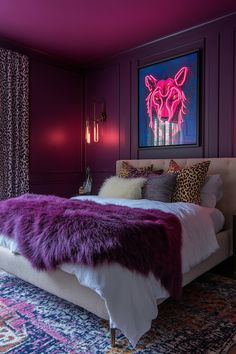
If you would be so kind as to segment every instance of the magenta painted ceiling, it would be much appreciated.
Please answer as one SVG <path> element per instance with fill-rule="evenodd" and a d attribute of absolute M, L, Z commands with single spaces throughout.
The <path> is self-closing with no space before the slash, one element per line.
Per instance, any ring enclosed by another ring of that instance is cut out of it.
<path fill-rule="evenodd" d="M 66 60 L 71 60 L 82 64 L 96 61 L 126 50 L 168 35 L 231 13 L 236 11 L 236 0 L 117 0 L 0 0 L 0 39 L 6 39 L 24 47 L 30 48 Z"/>

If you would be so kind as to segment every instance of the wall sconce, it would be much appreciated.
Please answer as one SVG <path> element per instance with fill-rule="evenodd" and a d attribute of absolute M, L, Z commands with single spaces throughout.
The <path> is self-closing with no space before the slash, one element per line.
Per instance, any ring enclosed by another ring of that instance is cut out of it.
<path fill-rule="evenodd" d="M 95 143 L 99 142 L 99 134 L 100 124 L 106 120 L 105 103 L 103 102 L 101 103 L 94 103 L 94 112 L 93 123 L 94 131 L 93 135 L 94 141 Z M 96 113 L 99 112 L 98 114 Z"/>
<path fill-rule="evenodd" d="M 104 102 L 102 103 L 94 103 L 93 122 L 93 140 L 95 143 L 99 142 L 101 125 L 102 122 L 106 121 L 106 117 L 105 104 Z M 91 140 L 90 125 L 90 121 L 88 118 L 86 121 L 86 128 L 85 139 L 88 144 L 90 144 Z M 99 112 L 98 114 L 96 113 Z"/>

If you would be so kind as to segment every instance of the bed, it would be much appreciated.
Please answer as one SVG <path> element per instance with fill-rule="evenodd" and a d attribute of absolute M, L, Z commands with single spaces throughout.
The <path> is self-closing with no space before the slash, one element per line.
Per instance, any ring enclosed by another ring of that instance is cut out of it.
<path fill-rule="evenodd" d="M 0 245 L 0 268 L 19 277 L 20 278 L 62 298 L 82 307 L 95 314 L 99 317 L 110 321 L 111 331 L 112 346 L 115 346 L 115 333 L 116 323 L 111 321 L 111 315 L 108 309 L 107 302 L 94 289 L 84 285 L 87 284 L 83 279 L 82 270 L 80 276 L 81 282 L 79 282 L 74 270 L 65 266 L 55 271 L 39 272 L 32 268 L 28 260 L 16 252 L 10 246 Z M 208 174 L 220 174 L 223 181 L 223 197 L 217 207 L 223 214 L 225 218 L 224 228 L 217 233 L 216 238 L 218 242 L 219 248 L 215 249 L 214 253 L 187 271 L 183 275 L 183 285 L 187 284 L 197 277 L 204 273 L 228 258 L 233 255 L 232 216 L 233 212 L 236 208 L 236 190 L 235 186 L 236 170 L 236 158 L 214 158 L 205 160 L 211 160 L 211 162 Z M 153 163 L 155 169 L 160 169 L 167 170 L 170 160 L 166 159 L 157 159 L 153 160 L 125 160 L 135 167 L 143 167 Z M 205 159 L 174 159 L 182 167 L 190 166 L 204 160 Z M 149 324 L 145 324 L 145 327 L 140 330 L 140 333 L 131 335 L 131 343 L 134 347 L 140 336 L 150 328 L 151 318 Z M 168 295 L 164 291 L 158 299 L 156 299 L 158 303 L 162 302 Z M 117 161 L 116 170 L 118 174 L 122 161 Z M 125 335 L 126 331 L 120 328 Z M 93 275 L 90 268 L 91 278 Z M 152 313 L 151 317 L 156 318 Z"/>

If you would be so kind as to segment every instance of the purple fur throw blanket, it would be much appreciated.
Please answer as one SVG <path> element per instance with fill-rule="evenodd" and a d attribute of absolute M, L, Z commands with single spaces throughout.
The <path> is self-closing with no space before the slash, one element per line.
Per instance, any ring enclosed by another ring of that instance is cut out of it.
<path fill-rule="evenodd" d="M 152 272 L 156 278 L 160 279 L 162 284 L 169 292 L 172 297 L 177 298 L 181 295 L 182 282 L 181 259 L 181 224 L 175 215 L 152 209 L 147 210 L 114 205 L 103 205 L 90 201 L 84 201 L 74 200 L 52 196 L 25 194 L 25 195 L 0 202 L 0 233 L 17 241 L 20 252 L 39 270 L 49 270 L 54 269 L 63 262 L 71 262 L 79 264 L 93 266 L 106 263 L 117 262 L 130 270 L 146 275 Z"/>

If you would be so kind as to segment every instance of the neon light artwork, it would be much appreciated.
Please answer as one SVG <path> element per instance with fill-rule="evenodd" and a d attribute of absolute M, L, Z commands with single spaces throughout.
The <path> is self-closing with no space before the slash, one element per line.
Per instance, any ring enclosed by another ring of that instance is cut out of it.
<path fill-rule="evenodd" d="M 165 141 L 166 146 L 169 144 L 168 139 L 173 141 L 175 136 L 177 137 L 183 125 L 186 106 L 185 104 L 186 98 L 183 88 L 190 70 L 187 66 L 183 66 L 175 75 L 174 77 L 170 77 L 166 79 L 159 79 L 151 75 L 145 75 L 145 84 L 149 91 L 149 93 L 146 99 L 147 112 L 149 119 L 149 126 L 152 130 L 154 135 L 154 141 L 157 145 L 157 139 L 161 144 L 161 141 Z"/>

